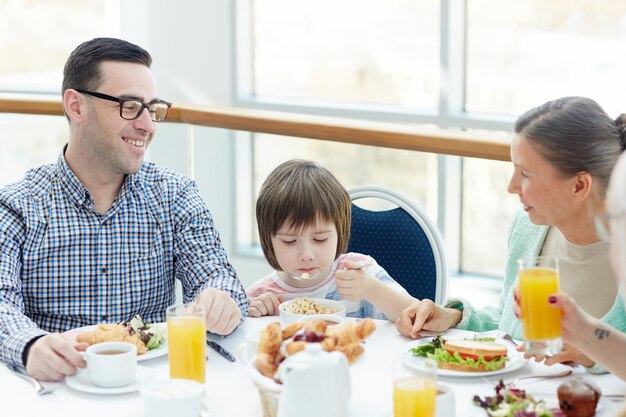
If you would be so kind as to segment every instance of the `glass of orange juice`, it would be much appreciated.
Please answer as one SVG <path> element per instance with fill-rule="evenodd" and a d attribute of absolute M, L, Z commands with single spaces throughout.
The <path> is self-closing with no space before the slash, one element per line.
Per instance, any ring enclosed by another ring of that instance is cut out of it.
<path fill-rule="evenodd" d="M 168 335 L 168 352 L 170 372 L 170 377 L 194 380 L 201 383 L 205 383 L 206 344 L 205 307 L 191 303 L 189 304 L 177 305 L 168 307 L 166 311 Z"/>
<path fill-rule="evenodd" d="M 518 259 L 518 275 L 520 299 L 523 319 L 525 347 L 526 352 L 532 355 L 553 355 L 561 351 L 562 347 L 561 330 L 561 310 L 549 305 L 548 300 L 549 296 L 559 291 L 559 280 L 558 259 L 549 255 Z"/>
<path fill-rule="evenodd" d="M 437 390 L 436 384 L 437 362 L 433 360 L 425 358 L 412 358 L 410 367 L 405 364 L 400 356 L 394 360 L 393 371 L 393 406 L 394 412 L 393 417 L 412 417 L 416 416 L 425 417 L 435 417 L 436 394 Z"/>

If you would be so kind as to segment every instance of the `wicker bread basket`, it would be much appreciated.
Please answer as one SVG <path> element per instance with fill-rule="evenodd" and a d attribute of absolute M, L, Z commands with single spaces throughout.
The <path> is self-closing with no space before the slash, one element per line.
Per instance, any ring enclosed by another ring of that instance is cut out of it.
<path fill-rule="evenodd" d="M 273 380 L 262 375 L 255 366 L 256 356 L 247 363 L 247 370 L 258 391 L 261 403 L 264 417 L 276 417 L 280 395 L 282 391 L 282 386 Z"/>

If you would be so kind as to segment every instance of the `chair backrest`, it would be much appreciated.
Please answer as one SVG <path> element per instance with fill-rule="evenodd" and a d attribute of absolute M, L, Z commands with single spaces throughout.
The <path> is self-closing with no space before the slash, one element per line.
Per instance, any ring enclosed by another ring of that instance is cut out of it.
<path fill-rule="evenodd" d="M 352 203 L 351 235 L 347 251 L 370 255 L 400 284 L 413 296 L 419 299 L 428 298 L 439 304 L 443 302 L 447 294 L 448 270 L 444 244 L 437 227 L 433 224 L 420 207 L 398 193 L 381 187 L 356 187 L 349 192 Z M 362 208 L 355 204 L 356 200 L 365 198 L 379 198 L 392 203 L 396 207 L 389 210 L 375 211 Z"/>

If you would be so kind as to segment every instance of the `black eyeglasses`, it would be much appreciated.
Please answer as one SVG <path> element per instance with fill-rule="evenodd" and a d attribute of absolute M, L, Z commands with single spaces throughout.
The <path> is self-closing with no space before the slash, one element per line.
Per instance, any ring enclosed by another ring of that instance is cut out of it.
<path fill-rule="evenodd" d="M 136 99 L 125 99 L 116 97 L 101 93 L 89 91 L 81 89 L 75 89 L 80 93 L 89 95 L 94 97 L 119 103 L 120 107 L 120 116 L 126 120 L 134 120 L 140 117 L 144 109 L 148 109 L 151 120 L 155 122 L 160 122 L 166 119 L 168 111 L 172 104 L 162 100 L 154 100 L 148 103 L 145 103 Z"/>

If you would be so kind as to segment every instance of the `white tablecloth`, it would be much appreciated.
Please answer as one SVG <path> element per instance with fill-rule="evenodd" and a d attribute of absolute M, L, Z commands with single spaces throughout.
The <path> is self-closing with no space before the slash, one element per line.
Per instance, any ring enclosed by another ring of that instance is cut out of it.
<path fill-rule="evenodd" d="M 53 384 L 58 386 L 53 394 L 39 397 L 34 392 L 30 383 L 8 372 L 4 366 L 0 366 L 0 416 L 101 417 L 143 417 L 142 400 L 138 392 L 118 395 L 106 395 L 88 394 L 74 390 L 62 382 Z M 391 366 L 395 352 L 411 341 L 398 334 L 391 322 L 377 321 L 377 330 L 366 342 L 364 355 L 350 368 L 352 388 L 351 399 L 349 404 L 350 416 L 389 417 L 392 411 L 392 397 Z M 234 363 L 228 362 L 211 349 L 207 349 L 209 360 L 207 364 L 206 387 L 207 403 L 213 417 L 263 417 L 257 390 L 247 374 L 245 364 L 240 360 Z M 485 416 L 483 411 L 472 406 L 471 399 L 474 394 L 484 395 L 494 393 L 491 385 L 479 378 L 439 378 L 455 387 L 456 417 Z M 258 319 L 247 319 L 239 329 L 227 338 L 219 341 L 235 355 L 239 345 L 244 342 L 246 332 L 263 327 L 276 317 L 267 317 Z M 608 374 L 599 376 L 585 375 L 600 386 L 604 394 L 626 394 L 626 384 L 614 376 Z M 548 367 L 532 361 L 521 369 L 501 376 L 507 381 L 523 375 L 557 373 L 563 370 L 563 366 Z M 557 386 L 567 378 L 559 378 L 535 382 L 531 380 L 520 382 L 519 387 L 555 397 Z M 168 378 L 167 356 L 140 362 L 153 370 L 158 378 Z M 612 417 L 622 405 L 604 399 L 600 417 Z M 452 329 L 448 335 L 463 334 L 463 331 Z"/>

